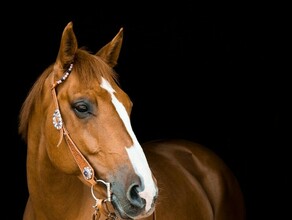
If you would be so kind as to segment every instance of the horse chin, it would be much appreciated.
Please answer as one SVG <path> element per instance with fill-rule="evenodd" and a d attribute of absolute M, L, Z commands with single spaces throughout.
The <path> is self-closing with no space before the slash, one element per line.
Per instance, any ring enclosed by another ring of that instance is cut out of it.
<path fill-rule="evenodd" d="M 152 211 L 148 212 L 145 216 L 141 216 L 141 212 L 138 212 L 137 215 L 130 214 L 126 212 L 123 208 L 124 206 L 120 202 L 118 198 L 114 195 L 112 195 L 112 204 L 116 212 L 116 213 L 120 219 L 129 220 L 135 220 L 139 219 L 144 218 L 152 214 L 153 213 Z"/>
<path fill-rule="evenodd" d="M 128 215 L 124 210 L 118 199 L 115 195 L 112 195 L 112 204 L 116 212 L 116 213 L 120 219 L 125 219 L 132 220 L 133 218 Z"/>

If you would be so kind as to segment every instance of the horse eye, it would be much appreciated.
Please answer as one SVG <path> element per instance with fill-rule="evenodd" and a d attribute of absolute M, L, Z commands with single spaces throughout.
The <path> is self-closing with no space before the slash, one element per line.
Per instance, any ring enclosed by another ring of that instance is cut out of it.
<path fill-rule="evenodd" d="M 79 104 L 75 106 L 76 111 L 81 112 L 87 112 L 88 111 L 88 107 L 84 104 Z"/>
<path fill-rule="evenodd" d="M 75 113 L 77 117 L 81 118 L 85 118 L 86 117 L 90 114 L 91 114 L 91 112 L 90 103 L 84 102 L 85 101 L 80 101 L 75 103 L 74 102 L 73 106 L 72 106 Z"/>

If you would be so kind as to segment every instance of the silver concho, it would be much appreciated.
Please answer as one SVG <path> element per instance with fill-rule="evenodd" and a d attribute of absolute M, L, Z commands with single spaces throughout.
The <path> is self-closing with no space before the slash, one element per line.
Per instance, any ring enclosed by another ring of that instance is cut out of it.
<path fill-rule="evenodd" d="M 92 171 L 93 170 L 89 167 L 85 167 L 83 170 L 83 174 L 87 180 L 91 179 L 93 174 Z"/>
<path fill-rule="evenodd" d="M 54 111 L 53 118 L 53 124 L 56 129 L 59 130 L 62 128 L 63 124 L 61 115 L 59 109 L 57 109 Z"/>

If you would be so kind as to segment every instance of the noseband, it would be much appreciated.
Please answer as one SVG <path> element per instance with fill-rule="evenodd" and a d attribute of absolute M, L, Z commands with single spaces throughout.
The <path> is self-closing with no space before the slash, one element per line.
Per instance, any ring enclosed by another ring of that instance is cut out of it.
<path fill-rule="evenodd" d="M 96 202 L 93 206 L 94 210 L 93 219 L 95 220 L 99 219 L 101 213 L 108 217 L 106 219 L 117 219 L 115 213 L 110 212 L 107 206 L 107 202 L 111 203 L 111 187 L 110 183 L 100 180 L 95 177 L 94 170 L 90 164 L 83 155 L 78 148 L 70 136 L 69 132 L 66 128 L 62 118 L 56 93 L 56 87 L 60 84 L 64 82 L 70 74 L 73 68 L 73 64 L 69 64 L 71 65 L 61 78 L 60 80 L 54 81 L 54 77 L 52 77 L 53 81 L 51 90 L 55 106 L 55 110 L 53 114 L 53 124 L 56 129 L 60 131 L 60 138 L 57 147 L 62 143 L 63 136 L 72 154 L 74 159 L 78 166 L 86 182 L 91 183 L 91 193 Z M 94 194 L 94 187 L 97 183 L 101 183 L 105 185 L 107 190 L 107 199 L 98 199 Z"/>

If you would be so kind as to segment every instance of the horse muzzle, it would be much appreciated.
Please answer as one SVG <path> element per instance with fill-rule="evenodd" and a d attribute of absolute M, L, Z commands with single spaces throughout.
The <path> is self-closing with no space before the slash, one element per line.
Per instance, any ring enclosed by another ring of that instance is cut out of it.
<path fill-rule="evenodd" d="M 111 199 L 112 204 L 115 210 L 117 215 L 122 219 L 130 219 L 134 220 L 144 218 L 150 215 L 154 212 L 156 197 L 156 195 L 153 199 L 153 201 L 150 209 L 146 210 L 146 202 L 139 194 L 139 187 L 136 185 L 132 185 L 129 189 L 125 196 L 120 196 L 122 195 L 113 193 Z"/>

